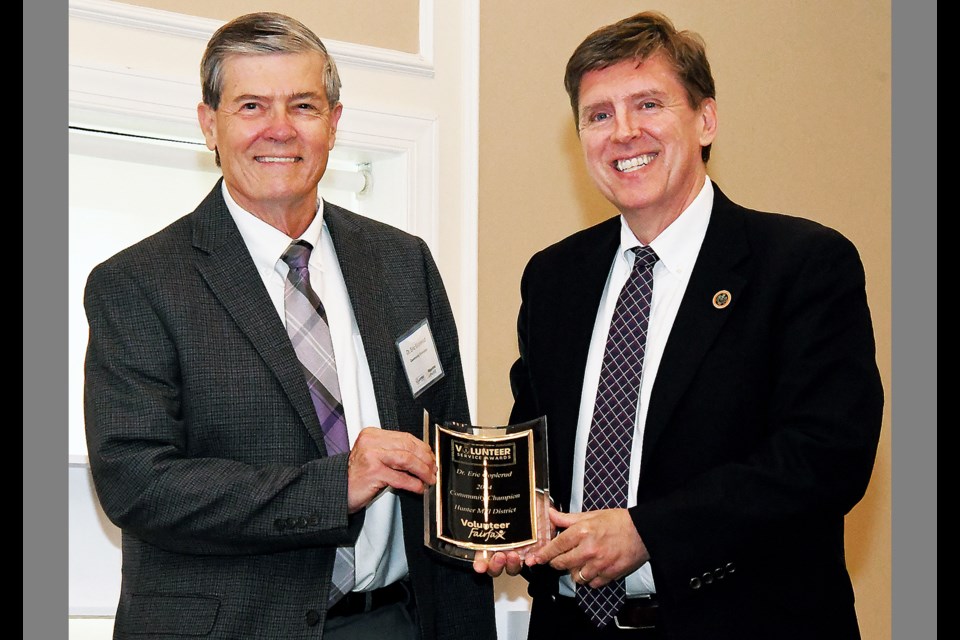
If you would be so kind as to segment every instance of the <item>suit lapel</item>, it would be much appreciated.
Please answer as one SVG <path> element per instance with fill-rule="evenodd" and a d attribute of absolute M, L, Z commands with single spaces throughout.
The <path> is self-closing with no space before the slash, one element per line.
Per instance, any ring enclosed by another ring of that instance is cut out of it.
<path fill-rule="evenodd" d="M 597 313 L 615 253 L 620 243 L 621 222 L 619 215 L 599 225 L 579 238 L 565 263 L 557 269 L 557 281 L 564 288 L 557 298 L 562 303 L 549 309 L 556 319 L 553 342 L 557 346 L 552 354 L 555 360 L 549 365 L 558 377 L 556 388 L 566 390 L 558 395 L 553 413 L 558 419 L 550 426 L 550 444 L 558 463 L 553 468 L 556 497 L 564 507 L 568 506 L 572 479 L 573 459 L 585 367 Z"/>
<path fill-rule="evenodd" d="M 714 184 L 714 205 L 708 228 L 689 282 L 669 336 L 653 388 L 645 427 L 643 453 L 644 458 L 651 455 L 672 414 L 748 283 L 747 279 L 739 267 L 749 256 L 749 248 L 741 217 L 736 208 Z M 729 291 L 731 303 L 723 308 L 717 309 L 712 302 L 719 291 Z"/>
<path fill-rule="evenodd" d="M 367 237 L 360 225 L 345 211 L 334 205 L 324 202 L 324 218 L 332 239 L 357 323 L 371 375 L 380 418 L 383 428 L 397 428 L 399 420 L 396 414 L 394 398 L 388 396 L 388 390 L 395 389 L 396 355 L 393 350 L 394 338 L 391 333 L 392 324 L 386 310 L 392 306 L 388 298 L 388 288 L 382 283 L 394 281 L 383 271 L 381 259 L 372 245 L 373 239 Z"/>
<path fill-rule="evenodd" d="M 197 261 L 198 269 L 211 290 L 266 364 L 273 372 L 320 450 L 325 452 L 324 437 L 305 382 L 303 371 L 280 319 L 267 293 L 254 263 L 221 195 L 221 187 L 219 182 L 197 209 L 193 237 L 194 247 L 204 255 Z"/>

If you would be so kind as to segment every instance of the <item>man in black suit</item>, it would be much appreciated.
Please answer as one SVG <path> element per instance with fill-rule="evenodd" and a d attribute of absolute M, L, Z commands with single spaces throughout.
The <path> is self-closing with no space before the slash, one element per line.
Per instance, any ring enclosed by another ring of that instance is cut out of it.
<path fill-rule="evenodd" d="M 529 638 L 647 638 L 757 640 L 859 638 L 853 591 L 844 561 L 843 516 L 862 498 L 870 478 L 878 443 L 883 399 L 862 265 L 855 247 L 835 231 L 801 218 L 748 210 L 729 201 L 705 170 L 718 122 L 714 83 L 701 39 L 692 32 L 678 32 L 665 16 L 649 11 L 597 30 L 576 49 L 567 66 L 565 80 L 589 174 L 621 215 L 573 235 L 537 253 L 525 268 L 518 325 L 520 357 L 510 372 L 515 401 L 511 422 L 547 416 L 551 491 L 558 508 L 549 515 L 560 534 L 541 548 L 500 554 L 475 562 L 477 572 L 525 574 L 533 597 Z M 638 270 L 649 274 L 636 299 L 617 301 Z M 629 424 L 624 438 L 603 444 L 620 418 Z M 636 382 L 625 383 L 630 359 L 643 365 Z M 620 317 L 634 317 L 638 332 L 622 330 Z M 622 406 L 609 411 L 611 394 Z"/>
<path fill-rule="evenodd" d="M 123 580 L 114 633 L 115 638 L 465 638 L 488 639 L 495 635 L 491 581 L 429 554 L 423 542 L 422 492 L 436 476 L 432 453 L 421 438 L 424 410 L 441 420 L 470 421 L 453 315 L 436 266 L 423 240 L 323 201 L 316 190 L 334 143 L 341 110 L 338 73 L 321 40 L 301 23 L 280 14 L 258 13 L 231 20 L 213 35 L 202 61 L 203 100 L 197 114 L 209 148 L 215 151 L 224 176 L 195 211 L 94 268 L 84 293 L 90 333 L 85 370 L 85 415 L 91 471 L 103 510 L 122 531 Z M 420 361 L 434 362 L 433 374 L 418 382 L 405 355 L 412 334 Z M 345 443 L 337 454 L 335 432 Z"/>

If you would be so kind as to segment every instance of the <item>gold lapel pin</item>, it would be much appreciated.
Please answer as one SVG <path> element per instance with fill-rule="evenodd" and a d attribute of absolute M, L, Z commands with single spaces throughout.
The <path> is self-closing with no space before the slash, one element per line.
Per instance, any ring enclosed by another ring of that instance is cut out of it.
<path fill-rule="evenodd" d="M 721 290 L 714 294 L 712 302 L 714 307 L 718 309 L 723 309 L 727 307 L 732 300 L 732 294 L 726 290 Z"/>

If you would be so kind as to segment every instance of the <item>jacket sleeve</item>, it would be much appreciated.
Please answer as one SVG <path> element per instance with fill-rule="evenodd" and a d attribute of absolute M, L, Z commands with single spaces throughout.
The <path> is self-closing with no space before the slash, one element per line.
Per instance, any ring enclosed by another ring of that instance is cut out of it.
<path fill-rule="evenodd" d="M 212 456 L 215 447 L 206 444 L 206 454 L 196 455 L 200 421 L 210 421 L 209 413 L 196 410 L 198 397 L 202 395 L 217 399 L 218 389 L 185 384 L 186 373 L 175 337 L 177 320 L 160 307 L 157 296 L 147 291 L 128 272 L 112 261 L 98 267 L 89 275 L 84 301 L 90 332 L 85 364 L 84 411 L 90 465 L 99 500 L 108 518 L 124 531 L 165 550 L 185 554 L 242 554 L 282 551 L 304 547 L 342 544 L 355 540 L 363 515 L 348 516 L 346 508 L 346 455 L 320 457 L 319 453 L 285 461 L 283 452 L 268 450 L 275 442 L 255 442 L 255 436 L 245 436 L 240 424 L 224 434 L 224 438 L 254 438 L 246 447 L 262 451 L 258 462 Z M 246 411 L 249 425 L 258 421 L 268 428 L 272 416 L 261 408 L 257 397 L 246 398 L 249 407 L 232 407 L 229 411 Z M 231 355 L 224 352 L 222 362 L 210 366 L 230 367 Z M 202 437 L 208 439 L 217 431 L 210 428 Z M 237 416 L 224 410 L 224 421 Z"/>

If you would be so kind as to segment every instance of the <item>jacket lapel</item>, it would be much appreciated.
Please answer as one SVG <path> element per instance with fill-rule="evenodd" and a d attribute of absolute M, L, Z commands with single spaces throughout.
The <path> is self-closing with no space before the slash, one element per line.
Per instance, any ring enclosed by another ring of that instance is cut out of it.
<path fill-rule="evenodd" d="M 393 349 L 395 337 L 391 333 L 392 324 L 386 310 L 392 306 L 388 297 L 390 288 L 382 283 L 392 281 L 384 271 L 380 257 L 372 245 L 372 239 L 366 237 L 360 225 L 345 211 L 334 205 L 324 202 L 324 217 L 332 239 L 357 323 L 371 375 L 382 428 L 396 429 L 399 422 L 396 412 L 394 398 L 388 396 L 388 391 L 395 388 L 397 371 L 395 365 L 396 355 Z"/>
<path fill-rule="evenodd" d="M 303 371 L 280 319 L 268 295 L 246 246 L 222 198 L 219 182 L 197 209 L 193 237 L 194 247 L 204 255 L 196 262 L 201 275 L 229 315 L 246 336 L 265 363 L 271 369 L 320 450 L 325 453 L 323 434 L 305 382 Z"/>
<path fill-rule="evenodd" d="M 564 508 L 568 507 L 572 479 L 573 459 L 585 367 L 597 313 L 615 253 L 620 243 L 620 219 L 618 215 L 599 225 L 579 238 L 565 265 L 558 269 L 557 282 L 562 283 L 564 291 L 559 297 L 561 305 L 555 305 L 549 310 L 555 317 L 554 362 L 550 365 L 557 377 L 556 389 L 566 390 L 558 395 L 552 414 L 559 419 L 550 425 L 550 444 L 558 464 L 551 468 L 556 498 Z"/>
<path fill-rule="evenodd" d="M 658 438 L 666 427 L 672 414 L 748 283 L 742 269 L 737 268 L 749 257 L 749 246 L 738 210 L 714 183 L 714 206 L 706 234 L 667 342 L 652 392 L 644 433 L 643 457 L 652 455 Z M 715 295 L 723 290 L 730 293 L 730 303 L 719 310 L 713 303 Z"/>

